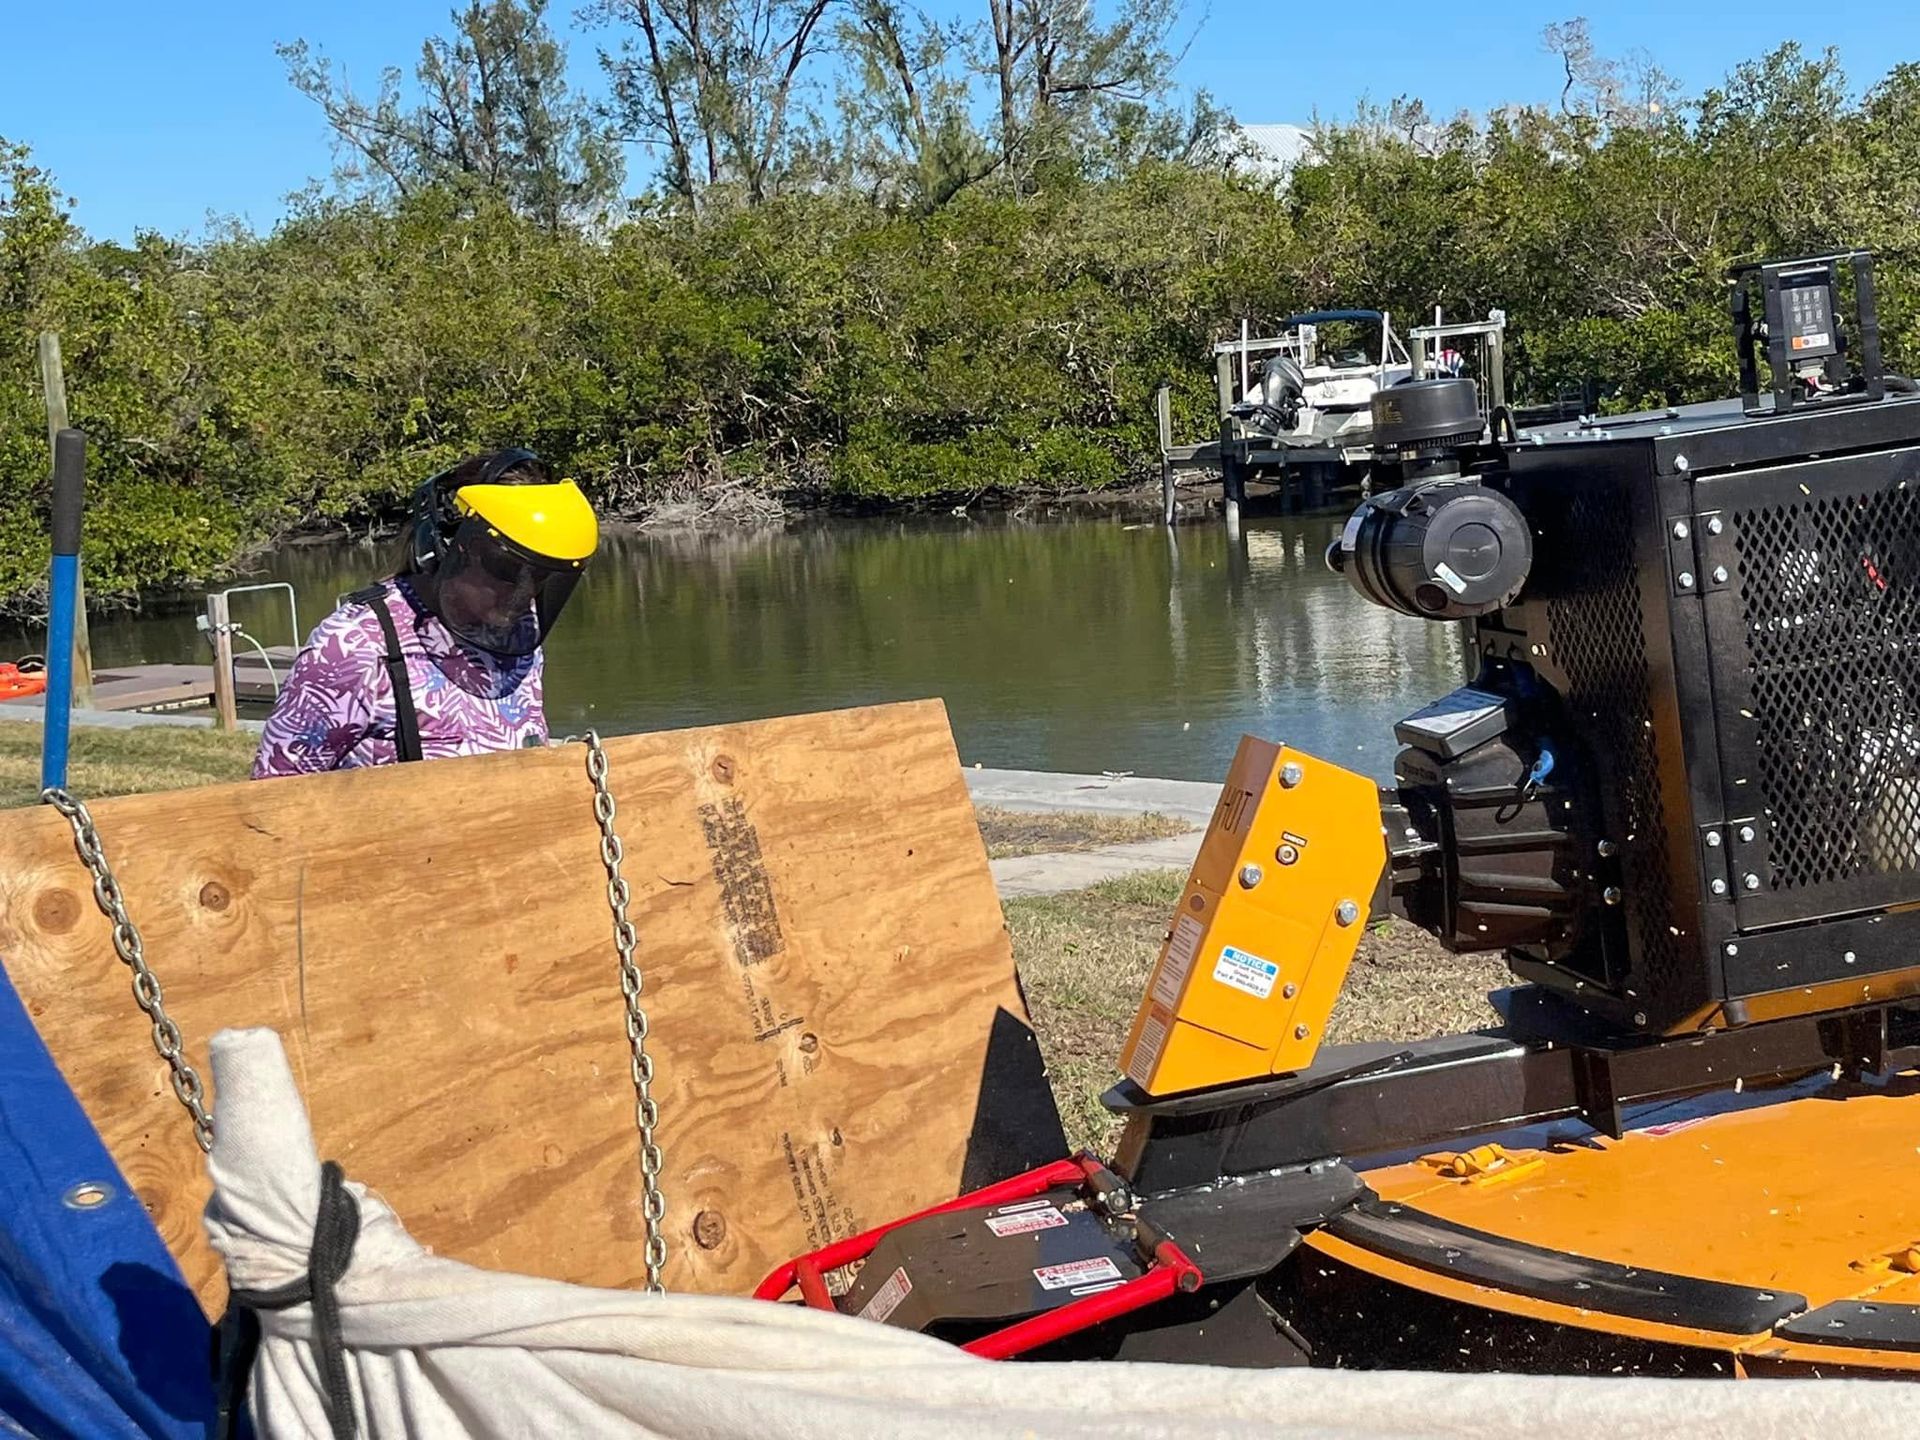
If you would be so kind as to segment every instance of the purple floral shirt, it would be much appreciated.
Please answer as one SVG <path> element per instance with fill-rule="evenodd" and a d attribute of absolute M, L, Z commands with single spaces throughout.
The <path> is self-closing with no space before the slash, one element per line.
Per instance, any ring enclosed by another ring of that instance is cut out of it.
<path fill-rule="evenodd" d="M 317 626 L 295 662 L 267 722 L 251 774 L 261 778 L 394 763 L 398 760 L 393 686 L 385 663 L 386 645 L 377 616 L 369 605 L 348 601 Z M 424 759 L 545 745 L 549 734 L 542 701 L 543 654 L 504 659 L 460 642 L 416 600 L 404 579 L 385 581 L 383 600 L 394 620 L 413 693 Z"/>

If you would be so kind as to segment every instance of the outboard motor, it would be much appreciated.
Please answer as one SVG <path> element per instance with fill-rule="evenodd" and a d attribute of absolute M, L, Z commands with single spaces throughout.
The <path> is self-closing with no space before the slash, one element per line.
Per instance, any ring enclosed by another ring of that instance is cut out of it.
<path fill-rule="evenodd" d="M 1300 365 L 1288 355 L 1278 355 L 1266 362 L 1260 387 L 1249 398 L 1231 407 L 1229 414 L 1251 428 L 1267 434 L 1279 434 L 1294 430 L 1304 398 L 1306 379 Z"/>

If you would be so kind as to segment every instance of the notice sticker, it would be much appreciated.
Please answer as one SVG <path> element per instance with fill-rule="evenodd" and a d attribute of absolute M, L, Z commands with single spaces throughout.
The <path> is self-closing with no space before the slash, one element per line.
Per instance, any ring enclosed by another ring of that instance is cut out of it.
<path fill-rule="evenodd" d="M 1211 977 L 1217 982 L 1263 1000 L 1270 997 L 1279 972 L 1276 964 L 1232 946 L 1225 946 L 1214 967 Z"/>
<path fill-rule="evenodd" d="M 1155 976 L 1151 994 L 1153 1000 L 1171 1009 L 1176 1006 L 1204 932 L 1202 925 L 1191 916 L 1182 916 L 1175 925 L 1165 955 Z"/>
<path fill-rule="evenodd" d="M 877 1322 L 884 1322 L 911 1292 L 913 1287 L 907 1272 L 902 1268 L 896 1268 L 892 1275 L 871 1297 L 864 1307 L 858 1312 L 859 1317 Z"/>
<path fill-rule="evenodd" d="M 1117 1266 L 1111 1258 L 1103 1256 L 1037 1268 L 1032 1272 L 1042 1288 L 1049 1291 L 1072 1288 L 1104 1281 L 1117 1281 L 1123 1278 Z"/>
<path fill-rule="evenodd" d="M 994 1236 L 1001 1238 L 1065 1226 L 1069 1223 L 1064 1215 L 1055 1207 L 1049 1205 L 1014 1214 L 987 1216 L 985 1223 Z"/>
<path fill-rule="evenodd" d="M 1163 1011 L 1150 1009 L 1126 1072 L 1128 1077 L 1140 1086 L 1145 1087 L 1167 1039 L 1168 1023 Z"/>

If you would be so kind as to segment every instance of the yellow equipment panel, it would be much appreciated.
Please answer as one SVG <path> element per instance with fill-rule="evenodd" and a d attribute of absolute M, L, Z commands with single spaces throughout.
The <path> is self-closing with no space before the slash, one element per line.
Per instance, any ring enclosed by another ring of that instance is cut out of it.
<path fill-rule="evenodd" d="M 1386 860 L 1377 786 L 1367 778 L 1298 751 L 1246 736 L 1240 746 L 1122 1054 L 1121 1068 L 1143 1091 L 1158 1096 L 1296 1071 L 1310 1064 L 1367 922 L 1371 898 Z"/>

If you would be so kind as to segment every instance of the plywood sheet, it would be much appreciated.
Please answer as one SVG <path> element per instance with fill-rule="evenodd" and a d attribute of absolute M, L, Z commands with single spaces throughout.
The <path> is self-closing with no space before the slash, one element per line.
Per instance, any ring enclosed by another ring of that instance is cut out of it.
<path fill-rule="evenodd" d="M 621 994 L 583 746 L 102 801 L 93 810 L 167 1000 L 204 1075 L 206 1039 L 221 1026 L 271 1025 L 283 1035 L 325 1154 L 385 1195 L 423 1243 L 470 1263 L 600 1285 L 633 1286 L 643 1277 L 633 1105 Z M 608 741 L 657 1063 L 673 1288 L 739 1293 L 785 1256 L 940 1198 L 1061 1145 L 1016 984 L 1008 942 L 942 705 L 923 702 Z M 45 808 L 0 815 L 0 957 L 57 1060 L 210 1311 L 223 1304 L 223 1282 L 198 1220 L 207 1192 L 202 1165 L 61 818 Z"/>

